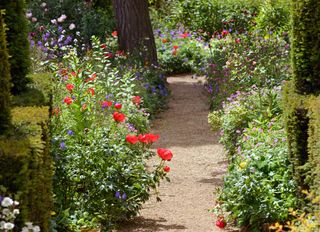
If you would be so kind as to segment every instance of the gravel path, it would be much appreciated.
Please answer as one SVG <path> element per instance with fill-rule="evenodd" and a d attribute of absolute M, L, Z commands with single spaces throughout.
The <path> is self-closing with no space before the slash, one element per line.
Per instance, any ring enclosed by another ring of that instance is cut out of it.
<path fill-rule="evenodd" d="M 173 160 L 167 164 L 172 168 L 168 175 L 171 179 L 171 183 L 163 181 L 160 187 L 160 194 L 161 202 L 156 202 L 155 197 L 153 197 L 146 203 L 141 211 L 141 215 L 122 225 L 119 231 L 124 232 L 158 232 L 156 231 L 181 232 L 185 231 L 192 232 L 208 232 L 223 231 L 215 227 L 215 218 L 207 211 L 214 206 L 214 192 L 216 188 L 222 184 L 222 176 L 226 169 L 226 163 L 224 159 L 223 147 L 218 144 L 218 137 L 211 132 L 207 120 L 209 109 L 201 78 L 195 79 L 188 75 L 181 76 L 169 77 L 168 80 L 172 95 L 169 105 L 169 109 L 161 114 L 159 119 L 155 119 L 153 127 L 153 133 L 159 133 L 161 137 L 155 146 L 171 149 L 174 155 Z"/>

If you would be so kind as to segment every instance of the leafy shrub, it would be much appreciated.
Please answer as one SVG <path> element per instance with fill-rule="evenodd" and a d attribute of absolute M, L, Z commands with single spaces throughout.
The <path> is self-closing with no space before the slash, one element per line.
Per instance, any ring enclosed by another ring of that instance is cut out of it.
<path fill-rule="evenodd" d="M 206 75 L 208 80 L 207 88 L 212 97 L 212 107 L 217 108 L 221 107 L 221 103 L 232 93 L 236 91 L 247 91 L 254 85 L 260 88 L 271 88 L 275 86 L 279 86 L 283 80 L 287 80 L 290 76 L 289 63 L 289 46 L 282 38 L 275 36 L 269 34 L 265 36 L 260 33 L 256 33 L 245 35 L 232 35 L 226 32 L 225 39 L 212 40 L 212 56 L 206 62 L 208 62 L 206 71 Z"/>
<path fill-rule="evenodd" d="M 104 231 L 109 231 L 116 222 L 137 214 L 142 204 L 149 198 L 150 190 L 157 187 L 160 180 L 166 176 L 163 168 L 165 160 L 151 170 L 147 170 L 146 160 L 154 154 L 148 150 L 152 142 L 144 139 L 149 130 L 148 115 L 147 111 L 142 108 L 145 100 L 136 91 L 137 86 L 143 80 L 143 76 L 136 76 L 135 69 L 124 69 L 128 66 L 120 66 L 116 70 L 112 65 L 108 56 L 105 56 L 105 46 L 96 39 L 93 39 L 93 50 L 83 59 L 79 59 L 73 52 L 65 57 L 62 65 L 56 66 L 55 85 L 54 91 L 55 95 L 52 121 L 53 127 L 53 153 L 56 164 L 56 169 L 54 182 L 56 211 L 55 224 L 56 231 L 76 231 L 99 227 Z M 122 55 L 119 59 L 125 59 Z"/>
<path fill-rule="evenodd" d="M 224 181 L 224 185 L 219 197 L 219 201 L 226 212 L 230 212 L 229 218 L 236 221 L 237 226 L 245 227 L 251 231 L 262 231 L 264 223 L 269 223 L 279 221 L 285 221 L 288 217 L 288 209 L 298 204 L 298 200 L 296 194 L 296 185 L 292 178 L 292 167 L 288 158 L 288 153 L 284 130 L 280 120 L 276 119 L 272 122 L 268 121 L 263 122 L 259 121 L 251 123 L 245 131 L 242 138 L 239 152 L 228 169 L 228 173 Z"/>

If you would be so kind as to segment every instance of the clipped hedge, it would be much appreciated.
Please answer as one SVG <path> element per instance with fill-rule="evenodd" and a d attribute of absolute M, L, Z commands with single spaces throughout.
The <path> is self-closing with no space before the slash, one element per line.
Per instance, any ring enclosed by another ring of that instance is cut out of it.
<path fill-rule="evenodd" d="M 48 107 L 17 107 L 12 110 L 13 120 L 13 125 L 17 128 L 14 136 L 0 138 L 0 183 L 6 190 L 6 194 L 14 194 L 19 197 L 21 213 L 19 220 L 20 227 L 24 221 L 30 221 L 41 227 L 41 231 L 49 231 L 49 226 L 50 212 L 52 208 L 52 186 L 51 182 L 53 170 L 51 156 L 49 152 L 50 144 L 50 140 L 48 134 Z"/>
<path fill-rule="evenodd" d="M 284 109 L 286 121 L 286 126 L 288 137 L 290 157 L 294 165 L 295 177 L 302 189 L 306 189 L 310 188 L 316 192 L 319 192 L 320 188 L 320 143 L 319 139 L 320 135 L 320 96 L 298 94 L 295 89 L 293 82 L 289 82 L 285 85 L 284 92 Z"/>

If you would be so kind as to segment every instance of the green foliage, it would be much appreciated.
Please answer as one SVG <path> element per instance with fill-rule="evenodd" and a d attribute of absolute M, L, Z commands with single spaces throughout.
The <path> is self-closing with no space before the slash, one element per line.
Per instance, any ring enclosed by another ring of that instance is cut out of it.
<path fill-rule="evenodd" d="M 24 222 L 31 221 L 40 226 L 42 231 L 49 231 L 49 224 L 50 214 L 52 207 L 52 190 L 51 192 L 52 165 L 51 156 L 49 152 L 50 142 L 47 125 L 48 115 L 48 107 L 39 108 L 25 107 L 12 109 L 13 123 L 16 129 L 16 134 L 13 136 L 0 138 L 0 152 L 1 156 L 0 169 L 1 195 L 6 194 L 10 194 L 15 195 L 20 202 L 21 206 L 21 212 L 18 225 L 22 226 Z"/>
<path fill-rule="evenodd" d="M 237 225 L 245 228 L 250 231 L 262 231 L 263 225 L 270 222 L 285 221 L 288 217 L 288 209 L 297 205 L 298 201 L 296 197 L 296 187 L 295 183 L 292 179 L 292 169 L 288 157 L 288 152 L 285 140 L 285 134 L 282 125 L 281 120 L 275 119 L 271 126 L 269 125 L 270 121 L 258 121 L 250 123 L 243 134 L 240 147 L 239 152 L 229 167 L 228 172 L 225 178 L 223 189 L 220 194 L 219 199 L 223 207 L 227 212 L 231 212 L 229 218 L 236 221 Z"/>
<path fill-rule="evenodd" d="M 4 19 L 6 23 L 8 28 L 7 37 L 8 45 L 10 68 L 13 86 L 12 90 L 14 94 L 17 94 L 24 91 L 26 87 L 30 80 L 27 76 L 30 66 L 29 44 L 28 39 L 28 28 L 27 21 L 25 17 L 25 9 L 26 5 L 24 0 L 18 0 L 16 1 L 1 1 L 0 5 L 0 9 L 5 9 L 6 11 Z"/>
<path fill-rule="evenodd" d="M 291 160 L 294 165 L 295 177 L 302 189 L 311 188 L 316 194 L 319 190 L 320 182 L 320 174 L 319 161 L 320 157 L 318 136 L 320 131 L 319 124 L 320 126 L 319 109 L 318 110 L 320 102 L 319 98 L 312 95 L 302 95 L 295 92 L 294 82 L 289 82 L 286 86 L 284 93 L 284 100 L 286 124 L 287 133 L 288 133 L 289 148 Z"/>
<path fill-rule="evenodd" d="M 11 126 L 11 122 L 10 103 L 11 102 L 10 95 L 10 86 L 11 88 L 10 81 L 10 65 L 8 61 L 9 58 L 7 49 L 6 40 L 6 36 L 5 32 L 6 28 L 4 24 L 3 17 L 3 12 L 1 9 L 0 14 L 0 135 L 2 135 L 6 133 Z"/>
<path fill-rule="evenodd" d="M 316 0 L 303 0 L 301 1 L 293 1 L 292 6 L 292 36 L 291 40 L 292 44 L 292 59 L 293 77 L 295 82 L 296 90 L 303 94 L 320 94 L 320 64 L 319 66 L 320 56 L 319 52 L 320 48 L 320 41 L 318 37 L 320 29 L 320 2 Z"/>

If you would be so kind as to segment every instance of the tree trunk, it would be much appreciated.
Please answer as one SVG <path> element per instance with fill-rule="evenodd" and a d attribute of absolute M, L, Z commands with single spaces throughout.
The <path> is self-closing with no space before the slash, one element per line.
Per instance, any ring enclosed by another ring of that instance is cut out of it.
<path fill-rule="evenodd" d="M 118 35 L 118 40 L 120 49 L 126 51 L 132 55 L 136 55 L 142 58 L 146 63 L 151 64 L 157 64 L 157 56 L 155 42 L 151 23 L 149 13 L 147 0 L 113 0 L 113 5 L 115 13 L 116 19 L 116 23 Z"/>

